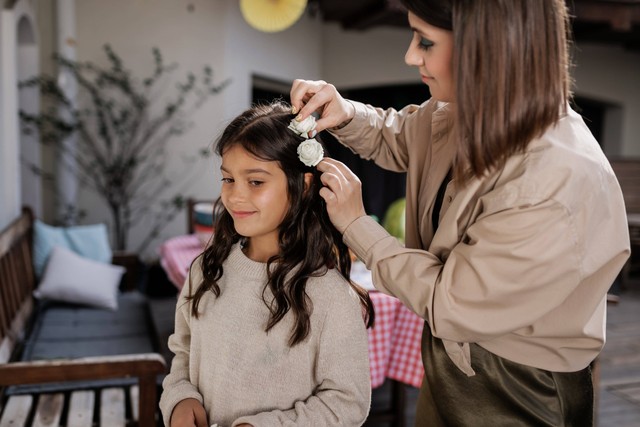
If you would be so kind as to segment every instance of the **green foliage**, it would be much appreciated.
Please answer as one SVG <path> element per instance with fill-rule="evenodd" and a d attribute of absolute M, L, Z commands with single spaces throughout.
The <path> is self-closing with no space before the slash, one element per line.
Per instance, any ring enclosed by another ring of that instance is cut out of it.
<path fill-rule="evenodd" d="M 199 76 L 189 72 L 184 80 L 175 85 L 171 94 L 165 79 L 178 68 L 176 64 L 165 64 L 159 48 L 152 49 L 154 66 L 150 76 L 138 80 L 125 67 L 122 60 L 109 45 L 104 45 L 108 66 L 100 67 L 91 62 L 72 61 L 56 54 L 54 60 L 58 67 L 66 71 L 77 83 L 79 94 L 78 108 L 65 94 L 54 78 L 44 75 L 35 77 L 20 83 L 20 88 L 39 88 L 42 98 L 50 101 L 51 108 L 34 114 L 21 111 L 20 115 L 25 131 L 38 130 L 40 142 L 63 154 L 62 159 L 70 159 L 69 166 L 81 185 L 92 189 L 106 205 L 111 212 L 115 249 L 127 250 L 127 238 L 131 228 L 143 220 L 149 230 L 138 251 L 142 250 L 186 204 L 180 195 L 166 195 L 171 183 L 164 175 L 168 144 L 172 139 L 187 132 L 191 125 L 189 117 L 210 98 L 219 93 L 229 84 L 229 79 L 215 85 L 212 69 L 206 65 Z M 74 148 L 64 143 L 72 134 L 78 137 Z M 197 154 L 202 156 L 206 149 Z"/>

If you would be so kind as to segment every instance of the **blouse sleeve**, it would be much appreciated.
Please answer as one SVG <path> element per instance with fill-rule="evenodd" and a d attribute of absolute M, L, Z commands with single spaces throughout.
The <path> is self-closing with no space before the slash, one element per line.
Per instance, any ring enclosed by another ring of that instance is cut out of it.
<path fill-rule="evenodd" d="M 582 281 L 576 227 L 566 209 L 556 202 L 550 200 L 532 205 L 519 205 L 481 217 L 467 229 L 465 238 L 454 247 L 444 263 L 436 256 L 425 250 L 406 248 L 371 218 L 360 217 L 346 229 L 344 240 L 372 271 L 373 283 L 380 290 L 396 297 L 429 323 L 434 336 L 457 342 L 479 342 L 491 339 L 529 325 L 560 305 Z"/>
<path fill-rule="evenodd" d="M 284 411 L 276 410 L 242 417 L 233 422 L 233 426 L 244 423 L 260 427 L 295 426 L 357 426 L 363 424 L 369 412 L 371 393 L 368 354 L 368 345 L 367 334 L 359 302 L 353 293 L 346 297 L 340 292 L 333 295 L 330 308 L 326 312 L 322 328 L 320 333 L 315 375 L 319 378 L 319 385 L 314 393 L 305 400 L 295 402 L 292 408 Z"/>
<path fill-rule="evenodd" d="M 412 124 L 418 120 L 425 120 L 424 116 L 419 118 L 420 107 L 416 105 L 409 105 L 401 110 L 389 109 L 385 110 L 360 103 L 351 101 L 355 108 L 355 115 L 351 122 L 343 128 L 329 130 L 341 143 L 363 158 L 374 162 L 385 169 L 397 172 L 404 172 L 408 169 L 409 155 L 408 145 L 412 141 L 423 142 L 425 137 L 424 133 L 419 135 L 418 127 Z"/>
<path fill-rule="evenodd" d="M 189 286 L 188 284 L 191 277 L 191 273 L 186 280 L 178 300 L 175 312 L 175 326 L 174 333 L 169 337 L 168 344 L 169 349 L 174 353 L 170 371 L 163 381 L 163 390 L 159 404 L 164 421 L 164 425 L 169 426 L 172 412 L 176 405 L 181 401 L 188 398 L 192 398 L 196 399 L 202 403 L 203 399 L 196 386 L 191 383 L 189 372 L 190 346 L 191 341 L 190 316 L 190 309 L 191 305 L 187 302 L 186 298 Z"/>

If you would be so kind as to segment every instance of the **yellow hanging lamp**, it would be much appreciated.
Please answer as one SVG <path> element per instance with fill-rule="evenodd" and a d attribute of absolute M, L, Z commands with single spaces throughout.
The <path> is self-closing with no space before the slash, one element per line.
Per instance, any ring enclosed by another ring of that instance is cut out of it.
<path fill-rule="evenodd" d="M 240 8 L 243 16 L 247 23 L 254 28 L 260 31 L 267 32 L 276 32 L 284 30 L 291 26 L 302 16 L 307 4 L 307 0 L 240 0 Z"/>

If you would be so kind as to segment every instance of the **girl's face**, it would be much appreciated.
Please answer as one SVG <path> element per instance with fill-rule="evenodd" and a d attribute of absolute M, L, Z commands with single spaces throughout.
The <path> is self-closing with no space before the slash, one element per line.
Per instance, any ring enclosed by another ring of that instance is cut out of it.
<path fill-rule="evenodd" d="M 236 231 L 241 235 L 247 238 L 249 244 L 247 255 L 255 261 L 266 262 L 268 258 L 279 253 L 278 244 L 278 230 L 289 208 L 286 176 L 276 161 L 266 161 L 258 159 L 245 150 L 241 145 L 233 145 L 223 153 L 221 166 L 222 180 L 221 199 L 223 204 L 233 219 Z"/>
<path fill-rule="evenodd" d="M 411 12 L 408 12 L 408 18 L 410 26 L 413 31 L 413 37 L 405 56 L 405 62 L 409 65 L 418 67 L 423 82 L 429 86 L 431 96 L 437 100 L 448 102 L 454 101 L 455 92 L 452 61 L 453 57 L 453 32 L 430 25 Z"/>

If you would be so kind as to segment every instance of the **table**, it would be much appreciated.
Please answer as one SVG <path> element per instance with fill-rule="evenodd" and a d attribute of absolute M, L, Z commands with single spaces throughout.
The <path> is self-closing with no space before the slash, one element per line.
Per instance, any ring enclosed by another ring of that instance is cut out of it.
<path fill-rule="evenodd" d="M 398 299 L 371 289 L 369 293 L 375 309 L 375 328 L 368 329 L 369 343 L 369 354 L 372 388 L 378 387 L 388 378 L 416 387 L 420 387 L 424 374 L 424 370 L 421 359 L 420 345 L 424 321 L 408 309 Z M 182 288 L 191 263 L 195 257 L 203 251 L 203 246 L 196 235 L 182 235 L 167 240 L 160 247 L 160 262 L 170 279 L 178 289 Z M 359 268 L 359 274 L 353 279 L 366 288 L 372 289 L 370 274 L 362 274 Z"/>

